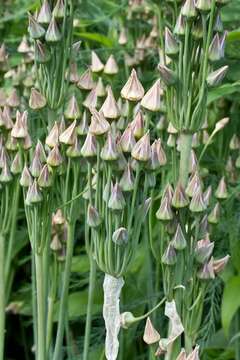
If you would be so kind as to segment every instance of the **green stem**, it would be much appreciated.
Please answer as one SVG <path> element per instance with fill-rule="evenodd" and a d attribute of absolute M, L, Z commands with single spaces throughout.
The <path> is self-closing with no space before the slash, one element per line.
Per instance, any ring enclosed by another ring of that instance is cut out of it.
<path fill-rule="evenodd" d="M 65 321 L 65 317 L 68 299 L 69 282 L 70 280 L 71 267 L 73 251 L 74 238 L 75 226 L 75 222 L 73 223 L 68 223 L 68 235 L 67 240 L 66 259 L 65 268 L 63 278 L 63 283 L 61 295 L 59 312 L 57 334 L 55 346 L 53 357 L 53 360 L 61 360 L 62 346 L 64 331 Z"/>
<path fill-rule="evenodd" d="M 188 178 L 189 169 L 190 161 L 191 148 L 192 140 L 192 134 L 182 132 L 180 136 L 180 159 L 179 176 L 179 180 L 182 186 L 185 188 L 187 184 Z"/>
<path fill-rule="evenodd" d="M 191 336 L 190 338 L 186 332 L 185 331 L 184 337 L 185 345 L 185 349 L 188 355 L 192 350 L 192 345 Z"/>
<path fill-rule="evenodd" d="M 90 257 L 90 268 L 89 285 L 88 300 L 87 313 L 85 331 L 84 341 L 84 345 L 83 360 L 87 360 L 88 358 L 89 346 L 90 342 L 91 326 L 92 314 L 92 310 L 94 295 L 94 291 L 96 279 L 96 263 L 92 257 L 91 255 Z"/>
<path fill-rule="evenodd" d="M 44 302 L 45 304 L 44 290 L 44 286 L 43 259 L 42 254 L 38 254 L 36 251 L 35 255 L 36 277 L 37 299 L 37 339 L 38 337 L 37 344 L 37 360 L 46 360 L 46 341 L 45 313 L 44 308 L 45 310 Z"/>
<path fill-rule="evenodd" d="M 12 217 L 10 233 L 8 245 L 7 250 L 5 266 L 5 278 L 8 284 L 10 269 L 11 262 L 12 258 L 12 252 L 15 238 L 18 209 L 20 190 L 20 185 L 21 184 L 17 183 L 15 185 L 15 189 L 13 201 Z"/>
<path fill-rule="evenodd" d="M 0 360 L 4 360 L 4 349 L 5 329 L 5 285 L 4 258 L 5 238 L 1 233 L 0 236 Z"/>

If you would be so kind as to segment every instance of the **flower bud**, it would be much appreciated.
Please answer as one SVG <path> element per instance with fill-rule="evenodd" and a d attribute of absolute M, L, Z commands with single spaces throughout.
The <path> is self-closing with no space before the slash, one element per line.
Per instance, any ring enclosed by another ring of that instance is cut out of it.
<path fill-rule="evenodd" d="M 95 84 L 92 77 L 91 70 L 89 69 L 87 69 L 79 78 L 78 84 L 77 84 L 80 89 L 87 90 L 92 90 L 95 86 Z"/>
<path fill-rule="evenodd" d="M 28 30 L 31 38 L 37 40 L 35 39 L 39 39 L 44 36 L 45 33 L 45 29 L 39 24 L 38 23 L 33 16 L 29 13 L 28 15 L 29 19 L 29 23 Z"/>
<path fill-rule="evenodd" d="M 84 106 L 90 110 L 92 108 L 96 108 L 97 106 L 97 102 L 98 100 L 96 88 L 93 88 L 88 94 L 82 104 L 84 105 L 82 106 Z"/>
<path fill-rule="evenodd" d="M 208 235 L 206 238 L 198 241 L 195 250 L 195 257 L 197 261 L 198 262 L 202 264 L 206 263 L 209 259 L 212 254 L 214 246 L 214 243 L 209 241 Z"/>
<path fill-rule="evenodd" d="M 68 103 L 65 111 L 64 114 L 66 118 L 66 119 L 73 120 L 80 118 L 81 113 L 79 108 L 77 100 L 75 96 L 73 94 Z"/>
<path fill-rule="evenodd" d="M 38 39 L 35 43 L 35 52 L 34 57 L 36 62 L 42 64 L 46 63 L 50 60 L 51 56 L 50 53 L 45 44 L 44 44 L 39 40 Z"/>
<path fill-rule="evenodd" d="M 136 318 L 134 316 L 131 312 L 125 312 L 120 315 L 120 319 L 121 327 L 125 329 L 128 329 L 132 324 L 136 322 Z"/>
<path fill-rule="evenodd" d="M 199 10 L 203 12 L 209 12 L 211 9 L 211 0 L 197 0 L 195 4 L 196 8 Z"/>
<path fill-rule="evenodd" d="M 176 137 L 172 134 L 170 134 L 167 141 L 167 146 L 171 148 L 174 148 L 176 145 Z"/>
<path fill-rule="evenodd" d="M 37 184 L 37 180 L 35 179 L 28 189 L 25 202 L 26 202 L 26 205 L 29 205 L 36 204 L 42 201 L 43 198 L 41 193 L 39 189 Z"/>
<path fill-rule="evenodd" d="M 211 258 L 211 260 L 207 263 L 205 263 L 199 271 L 197 275 L 201 280 L 205 280 L 214 279 L 215 277 L 213 265 L 213 258 Z"/>
<path fill-rule="evenodd" d="M 39 92 L 36 89 L 32 88 L 31 91 L 31 93 L 29 101 L 29 107 L 34 110 L 37 110 L 42 108 L 45 107 L 46 103 L 46 100 L 44 96 Z"/>
<path fill-rule="evenodd" d="M 40 158 L 37 153 L 33 158 L 30 168 L 31 175 L 36 178 L 39 176 L 42 169 L 42 164 L 40 160 Z"/>
<path fill-rule="evenodd" d="M 51 166 L 52 167 L 57 167 L 59 166 L 63 163 L 63 159 L 59 150 L 59 149 L 58 145 L 55 145 L 51 150 L 47 158 L 47 164 Z"/>
<path fill-rule="evenodd" d="M 57 252 L 61 250 L 62 249 L 62 245 L 58 235 L 56 233 L 53 237 L 53 238 L 50 244 L 50 248 L 52 251 L 56 251 Z"/>
<path fill-rule="evenodd" d="M 17 90 L 14 88 L 11 92 L 8 98 L 7 99 L 7 105 L 12 108 L 18 107 L 20 104 L 20 99 L 17 93 Z"/>
<path fill-rule="evenodd" d="M 186 360 L 200 360 L 199 353 L 199 346 L 197 346 L 199 345 L 195 346 L 194 350 L 189 354 Z"/>
<path fill-rule="evenodd" d="M 177 80 L 177 77 L 174 71 L 170 69 L 166 66 L 164 65 L 160 65 L 159 63 L 158 68 L 159 72 L 162 79 L 167 86 L 171 86 L 176 84 Z"/>
<path fill-rule="evenodd" d="M 81 152 L 82 156 L 86 158 L 91 158 L 96 156 L 97 154 L 97 144 L 96 137 L 92 134 L 89 132 L 82 147 Z"/>
<path fill-rule="evenodd" d="M 209 47 L 208 54 L 208 56 L 209 60 L 213 62 L 216 61 L 220 60 L 222 56 L 222 50 L 221 48 L 219 35 L 220 34 L 216 33 Z"/>
<path fill-rule="evenodd" d="M 77 128 L 77 131 L 78 135 L 83 136 L 87 135 L 89 130 L 88 123 L 87 114 L 85 110 L 83 113 L 82 119 L 81 117 L 79 124 Z"/>
<path fill-rule="evenodd" d="M 101 219 L 99 214 L 96 208 L 89 204 L 87 214 L 87 224 L 91 227 L 95 228 L 98 227 L 101 223 Z"/>
<path fill-rule="evenodd" d="M 94 73 L 96 73 L 100 72 L 104 69 L 104 65 L 103 64 L 94 50 L 93 52 L 92 50 L 91 55 L 91 71 Z"/>
<path fill-rule="evenodd" d="M 25 165 L 22 172 L 20 179 L 20 185 L 23 187 L 30 187 L 32 185 L 33 181 L 32 177 L 29 170 L 27 166 Z"/>
<path fill-rule="evenodd" d="M 114 231 L 114 233 L 112 235 L 112 240 L 115 244 L 120 245 L 126 245 L 128 242 L 128 232 L 126 228 L 122 227 L 121 227 Z"/>
<path fill-rule="evenodd" d="M 189 204 L 189 201 L 184 190 L 184 189 L 180 183 L 178 183 L 174 192 L 174 193 L 172 200 L 172 206 L 176 208 L 177 209 L 185 207 Z"/>
<path fill-rule="evenodd" d="M 45 164 L 41 171 L 41 172 L 38 179 L 38 185 L 42 188 L 48 188 L 52 186 L 52 180 L 53 182 L 52 176 L 52 172 L 50 168 L 47 164 Z"/>
<path fill-rule="evenodd" d="M 127 168 L 126 166 L 123 174 L 120 180 L 120 182 L 119 184 L 122 190 L 125 192 L 133 191 L 134 187 L 134 178 L 132 170 L 130 165 L 128 162 Z"/>
<path fill-rule="evenodd" d="M 129 124 L 123 133 L 119 141 L 119 144 L 123 152 L 130 153 L 133 149 L 136 143 L 133 132 L 131 125 Z"/>
<path fill-rule="evenodd" d="M 66 155 L 71 158 L 77 158 L 81 156 L 81 148 L 80 143 L 77 137 L 76 136 L 74 143 L 70 146 L 68 148 L 66 152 Z"/>
<path fill-rule="evenodd" d="M 161 259 L 163 264 L 166 265 L 171 266 L 175 265 L 177 260 L 177 256 L 174 247 L 173 248 L 172 244 L 169 244 L 165 250 L 163 254 L 162 259 Z"/>
<path fill-rule="evenodd" d="M 208 85 L 208 86 L 212 87 L 217 86 L 221 83 L 226 74 L 228 70 L 228 66 L 226 65 L 214 71 L 209 74 L 206 80 Z"/>
<path fill-rule="evenodd" d="M 13 178 L 11 173 L 10 170 L 7 159 L 5 159 L 2 169 L 0 176 L 0 183 L 7 183 L 11 181 L 12 179 Z"/>
<path fill-rule="evenodd" d="M 163 93 L 162 89 L 161 88 L 160 80 L 157 80 L 153 85 L 146 93 L 142 99 L 141 102 L 141 106 L 150 111 L 155 112 L 160 111 L 161 107 L 161 96 Z"/>
<path fill-rule="evenodd" d="M 79 77 L 77 67 L 77 63 L 75 62 L 71 62 L 69 65 L 69 81 L 74 84 L 77 84 L 78 80 L 79 82 Z"/>
<path fill-rule="evenodd" d="M 197 16 L 197 13 L 195 5 L 195 1 L 193 0 L 186 0 L 182 8 L 181 9 L 181 14 L 187 18 L 189 18 L 187 19 L 193 18 Z"/>
<path fill-rule="evenodd" d="M 58 124 L 59 123 L 55 122 L 52 128 L 47 136 L 45 141 L 46 145 L 47 145 L 51 148 L 59 144 L 59 129 Z"/>
<path fill-rule="evenodd" d="M 169 56 L 174 56 L 178 53 L 179 49 L 178 43 L 177 42 L 170 30 L 166 26 L 165 31 L 165 53 Z"/>
<path fill-rule="evenodd" d="M 195 173 L 197 171 L 198 167 L 198 161 L 194 150 L 193 149 L 191 150 L 190 159 L 189 172 L 191 173 Z"/>
<path fill-rule="evenodd" d="M 176 360 L 187 360 L 187 357 L 185 349 L 182 349 L 178 356 Z"/>
<path fill-rule="evenodd" d="M 202 186 L 201 184 L 201 180 L 198 174 L 198 172 L 195 172 L 192 177 L 191 177 L 189 181 L 186 189 L 186 193 L 189 197 L 193 197 L 196 192 L 197 192 L 200 187 L 200 190 Z"/>
<path fill-rule="evenodd" d="M 221 33 L 223 30 L 223 24 L 221 19 L 221 15 L 220 12 L 218 12 L 215 23 L 214 27 L 214 31 L 219 32 Z"/>
<path fill-rule="evenodd" d="M 229 146 L 231 150 L 236 150 L 240 148 L 240 143 L 239 139 L 236 134 L 233 134 L 232 138 L 231 138 Z"/>
<path fill-rule="evenodd" d="M 220 204 L 217 202 L 213 209 L 208 216 L 208 222 L 211 224 L 217 224 L 219 222 L 220 214 Z"/>
<path fill-rule="evenodd" d="M 105 117 L 110 119 L 112 120 L 117 119 L 120 115 L 120 111 L 118 107 L 117 103 L 114 97 L 112 90 L 110 86 L 108 86 L 107 89 L 107 96 L 100 110 L 101 111 L 102 111 Z"/>
<path fill-rule="evenodd" d="M 76 137 L 76 120 L 74 120 L 74 121 L 59 137 L 59 141 L 64 144 L 67 145 L 73 145 L 75 143 Z"/>
<path fill-rule="evenodd" d="M 57 0 L 56 4 L 53 10 L 53 16 L 57 19 L 63 19 L 65 15 L 65 7 L 64 0 Z"/>
<path fill-rule="evenodd" d="M 195 148 L 199 147 L 200 144 L 199 133 L 194 133 L 192 139 L 192 144 L 191 144 L 193 149 L 197 149 Z"/>
<path fill-rule="evenodd" d="M 61 39 L 61 34 L 58 28 L 57 22 L 56 21 L 54 17 L 53 17 L 50 22 L 46 33 L 45 36 L 46 43 L 47 42 L 53 44 L 59 42 Z"/>
<path fill-rule="evenodd" d="M 141 110 L 138 110 L 136 114 L 134 120 L 130 123 L 134 136 L 136 139 L 140 139 L 144 134 L 144 121 L 143 114 Z"/>
<path fill-rule="evenodd" d="M 218 199 L 226 199 L 228 197 L 228 193 L 226 184 L 225 179 L 226 178 L 222 177 L 217 188 L 215 192 L 215 197 Z"/>
<path fill-rule="evenodd" d="M 167 196 L 170 202 L 171 203 L 174 192 L 173 188 L 172 188 L 171 184 L 168 183 L 165 188 L 163 192 L 163 196 L 162 194 L 163 197 Z"/>
<path fill-rule="evenodd" d="M 10 168 L 12 174 L 13 173 L 15 175 L 21 174 L 22 170 L 21 163 L 20 155 L 19 152 L 17 152 L 13 160 Z"/>
<path fill-rule="evenodd" d="M 157 331 L 153 326 L 151 321 L 149 317 L 148 316 L 146 323 L 144 331 L 143 339 L 145 343 L 149 345 L 154 344 L 160 341 L 160 335 Z"/>
<path fill-rule="evenodd" d="M 57 212 L 53 214 L 52 219 L 52 225 L 54 226 L 59 225 L 63 225 L 66 221 L 63 215 L 63 213 L 61 209 L 59 209 L 56 211 Z"/>
<path fill-rule="evenodd" d="M 121 45 L 126 45 L 128 40 L 127 37 L 127 33 L 125 28 L 123 27 L 122 26 L 118 40 L 118 43 Z"/>
<path fill-rule="evenodd" d="M 168 195 L 166 194 L 164 195 L 163 195 L 160 206 L 156 214 L 157 219 L 160 220 L 165 221 L 169 221 L 173 219 L 173 212 L 171 208 L 171 201 Z"/>
<path fill-rule="evenodd" d="M 108 59 L 105 65 L 104 69 L 104 73 L 110 75 L 114 75 L 118 73 L 119 71 L 119 69 L 115 59 L 113 55 L 111 54 Z"/>
<path fill-rule="evenodd" d="M 131 74 L 121 91 L 121 96 L 125 99 L 131 101 L 139 101 L 143 98 L 144 94 L 144 89 L 142 85 L 138 79 L 136 71 L 133 68 Z"/>
<path fill-rule="evenodd" d="M 206 205 L 207 206 L 209 205 L 212 193 L 212 189 L 211 185 L 210 185 L 203 194 L 203 198 L 204 202 Z"/>
<path fill-rule="evenodd" d="M 39 12 L 37 19 L 38 23 L 44 25 L 48 25 L 50 23 L 51 19 L 51 10 L 49 4 L 47 0 L 44 0 Z"/>
<path fill-rule="evenodd" d="M 23 115 L 18 111 L 17 110 L 16 117 L 16 121 L 11 131 L 11 136 L 17 139 L 24 139 L 27 135 L 27 130 L 25 124 L 23 122 Z"/>
<path fill-rule="evenodd" d="M 175 25 L 174 29 L 174 33 L 179 36 L 184 36 L 185 34 L 185 28 L 186 24 L 185 23 L 185 19 L 181 13 L 180 13 L 177 19 L 176 25 Z"/>
<path fill-rule="evenodd" d="M 108 203 L 108 207 L 113 210 L 123 210 L 125 206 L 126 205 L 125 200 L 120 187 L 118 183 L 116 183 L 113 187 L 111 191 L 110 197 Z"/>
<path fill-rule="evenodd" d="M 171 242 L 172 246 L 177 250 L 182 250 L 186 248 L 187 244 L 186 240 L 181 227 L 179 223 L 177 226 L 177 228 L 173 238 Z"/>
<path fill-rule="evenodd" d="M 106 161 L 113 161 L 118 159 L 118 153 L 115 139 L 114 138 L 112 133 L 110 132 L 108 132 L 107 139 L 101 151 L 101 158 Z"/>
<path fill-rule="evenodd" d="M 224 117 L 226 118 L 223 118 L 216 123 L 215 126 L 214 130 L 215 132 L 219 131 L 225 127 L 228 123 L 229 121 L 229 117 Z"/>
<path fill-rule="evenodd" d="M 91 109 L 92 116 L 91 117 L 91 123 L 89 128 L 89 132 L 94 135 L 97 136 L 103 135 L 109 131 L 110 127 L 110 126 L 108 122 L 105 118 L 101 110 L 99 112 L 95 109 Z"/>
<path fill-rule="evenodd" d="M 149 162 L 149 168 L 152 170 L 156 170 L 165 165 L 167 161 L 165 152 L 164 151 L 161 145 L 161 141 L 160 139 L 156 139 L 151 146 L 151 156 Z"/>
<path fill-rule="evenodd" d="M 98 80 L 97 84 L 95 88 L 96 93 L 97 97 L 105 97 L 106 95 L 106 91 L 101 77 L 99 77 Z"/>
<path fill-rule="evenodd" d="M 198 213 L 206 210 L 206 204 L 204 203 L 203 196 L 201 188 L 198 188 L 195 194 L 193 194 L 192 200 L 191 200 L 189 208 L 192 212 L 194 212 Z"/>
<path fill-rule="evenodd" d="M 117 121 L 116 125 L 117 129 L 122 131 L 126 128 L 125 119 L 122 115 Z M 142 133 L 141 137 L 143 135 Z"/>
<path fill-rule="evenodd" d="M 151 156 L 151 155 L 150 136 L 148 131 L 134 146 L 131 152 L 132 157 L 137 160 L 139 161 L 143 161 L 144 162 L 149 160 Z"/>
<path fill-rule="evenodd" d="M 227 254 L 226 256 L 220 259 L 216 260 L 213 261 L 213 265 L 214 273 L 217 274 L 222 271 L 223 271 L 227 264 L 230 258 L 229 254 L 228 256 Z"/>

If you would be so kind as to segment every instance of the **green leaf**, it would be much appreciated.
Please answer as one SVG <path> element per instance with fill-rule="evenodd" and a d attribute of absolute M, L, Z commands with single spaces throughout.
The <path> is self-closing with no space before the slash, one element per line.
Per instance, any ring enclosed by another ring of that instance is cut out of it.
<path fill-rule="evenodd" d="M 104 35 L 98 33 L 82 32 L 75 32 L 74 35 L 83 39 L 90 40 L 101 44 L 106 47 L 113 47 L 113 41 L 108 37 Z"/>
<path fill-rule="evenodd" d="M 236 92 L 240 92 L 240 81 L 239 81 L 232 84 L 230 83 L 225 84 L 215 89 L 213 89 L 209 92 L 208 97 L 208 104 L 224 96 L 232 94 Z"/>
<path fill-rule="evenodd" d="M 84 291 L 75 292 L 70 294 L 68 300 L 68 315 L 70 320 L 72 320 L 80 317 L 81 316 L 85 316 L 87 311 L 88 297 L 88 290 L 84 290 Z M 101 289 L 100 284 L 95 287 L 94 300 L 92 310 L 92 315 L 95 315 L 101 312 L 103 302 L 103 298 Z M 54 315 L 54 321 L 57 321 L 58 317 L 59 306 L 59 302 L 57 302 L 55 306 Z"/>
<path fill-rule="evenodd" d="M 80 273 L 82 274 L 88 272 L 89 270 L 89 259 L 87 255 L 80 254 L 82 255 L 78 256 L 74 256 L 72 260 L 71 271 L 71 272 Z"/>
<path fill-rule="evenodd" d="M 240 306 L 240 298 L 239 294 L 240 286 L 240 276 L 235 276 L 230 279 L 230 280 L 225 286 L 222 303 L 222 315 L 221 313 L 223 329 L 227 335 L 228 335 L 231 322 L 235 313 Z"/>

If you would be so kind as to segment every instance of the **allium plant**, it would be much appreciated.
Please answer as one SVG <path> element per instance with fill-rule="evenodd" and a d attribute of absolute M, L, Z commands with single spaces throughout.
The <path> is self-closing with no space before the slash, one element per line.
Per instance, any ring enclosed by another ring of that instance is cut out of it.
<path fill-rule="evenodd" d="M 209 285 L 228 262 L 228 255 L 220 259 L 213 258 L 214 244 L 212 235 L 220 217 L 221 204 L 229 196 L 225 177 L 221 178 L 215 190 L 208 186 L 208 178 L 201 166 L 201 162 L 214 136 L 226 126 L 230 119 L 224 118 L 217 122 L 211 134 L 209 132 L 207 101 L 209 90 L 219 85 L 226 74 L 227 67 L 218 65 L 224 56 L 225 34 L 222 29 L 219 10 L 221 1 L 200 1 L 187 0 L 184 4 L 163 2 L 163 6 L 143 1 L 129 1 L 128 16 L 125 27 L 121 27 L 118 41 L 124 52 L 126 84 L 120 78 L 122 68 L 111 53 L 105 64 L 95 51 L 91 51 L 91 65 L 79 76 L 76 56 L 80 43 L 73 44 L 73 1 L 62 0 L 52 1 L 43 0 L 39 9 L 34 15 L 29 14 L 29 33 L 33 49 L 24 36 L 18 48 L 24 60 L 17 70 L 10 70 L 5 77 L 10 77 L 16 86 L 7 98 L 0 91 L 0 247 L 0 359 L 4 358 L 5 307 L 11 288 L 11 265 L 17 220 L 20 191 L 22 186 L 25 213 L 31 248 L 32 272 L 32 306 L 35 352 L 37 360 L 62 359 L 65 328 L 68 324 L 68 296 L 77 222 L 84 226 L 85 246 L 90 264 L 88 300 L 83 351 L 83 360 L 89 359 L 94 293 L 98 268 L 104 273 L 104 295 L 103 314 L 106 329 L 105 354 L 108 360 L 117 360 L 119 349 L 118 337 L 121 327 L 127 329 L 130 325 L 147 318 L 143 339 L 150 349 L 148 358 L 164 355 L 166 360 L 199 359 L 201 348 L 197 345 L 202 322 L 204 303 Z M 120 297 L 129 268 L 140 248 L 142 242 L 148 266 L 147 314 L 135 317 L 130 312 L 120 313 Z M 144 61 L 157 53 L 159 64 L 153 82 L 146 92 L 139 78 L 144 79 Z M 155 328 L 156 310 L 165 303 L 164 315 L 169 323 L 167 335 Z M 151 25 L 147 33 L 140 28 L 131 34 L 127 25 L 133 18 Z M 8 57 L 4 44 L 0 48 L 0 72 L 8 71 Z M 239 149 L 239 140 L 233 137 L 230 143 L 231 150 Z M 135 45 L 133 54 L 129 55 L 127 45 L 129 41 Z M 38 120 L 33 124 L 31 116 L 36 116 Z M 152 277 L 152 269 L 156 270 L 156 279 Z M 38 118 L 44 120 L 39 127 Z"/>
<path fill-rule="evenodd" d="M 12 263 L 16 254 L 14 254 L 14 249 L 16 245 L 16 231 L 18 218 L 20 191 L 19 177 L 21 173 L 23 160 L 22 159 L 22 151 L 28 151 L 31 144 L 27 128 L 26 127 L 20 135 L 18 126 L 20 115 L 19 111 L 20 101 L 17 91 L 14 88 L 8 96 L 3 92 L 1 93 L 0 106 L 0 197 L 0 214 L 1 218 L 0 225 L 1 267 L 0 265 L 0 290 L 1 294 L 0 309 L 0 358 L 4 359 L 5 323 L 5 309 L 10 297 L 11 290 L 14 277 L 14 272 L 12 268 Z M 3 74 L 9 69 L 7 61 L 8 55 L 3 44 L 0 49 L 0 58 L 1 70 Z M 26 114 L 25 112 L 23 121 L 26 122 Z M 21 137 L 24 137 L 23 142 Z"/>

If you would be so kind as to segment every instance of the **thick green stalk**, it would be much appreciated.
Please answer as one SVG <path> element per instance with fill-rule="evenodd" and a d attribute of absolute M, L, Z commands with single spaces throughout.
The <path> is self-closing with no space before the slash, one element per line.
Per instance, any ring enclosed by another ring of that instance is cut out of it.
<path fill-rule="evenodd" d="M 180 136 L 180 157 L 179 176 L 179 180 L 182 186 L 186 187 L 188 179 L 189 168 L 190 162 L 191 149 L 192 139 L 192 134 L 190 133 L 186 133 L 182 132 Z"/>
<path fill-rule="evenodd" d="M 87 360 L 88 358 L 89 346 L 90 342 L 91 326 L 92 314 L 92 310 L 94 295 L 94 291 L 96 279 L 96 263 L 90 254 L 90 270 L 89 283 L 88 300 L 87 313 L 85 329 L 84 344 L 83 360 Z"/>
<path fill-rule="evenodd" d="M 5 238 L 1 233 L 0 235 L 0 360 L 4 360 L 4 349 L 5 329 L 5 278 L 4 260 L 5 242 Z"/>
<path fill-rule="evenodd" d="M 63 278 L 63 283 L 60 302 L 58 321 L 57 335 L 56 340 L 54 352 L 52 360 L 60 360 L 62 352 L 62 345 L 64 332 L 65 320 L 66 311 L 68 299 L 68 294 L 70 278 L 72 258 L 73 252 L 74 237 L 75 227 L 75 222 L 69 222 L 67 226 L 68 228 L 67 244 L 65 268 Z"/>
<path fill-rule="evenodd" d="M 44 312 L 45 306 L 44 286 L 43 259 L 42 254 L 38 254 L 37 251 L 35 255 L 36 277 L 37 300 L 37 339 L 38 337 L 37 344 L 37 360 L 46 360 L 46 333 L 45 310 Z"/>
<path fill-rule="evenodd" d="M 14 193 L 12 215 L 11 227 L 10 232 L 8 245 L 7 250 L 5 266 L 5 278 L 8 285 L 8 281 L 10 273 L 10 268 L 12 257 L 13 244 L 14 244 L 16 229 L 17 218 L 18 210 L 19 199 L 20 191 L 20 184 L 17 182 L 15 185 L 15 189 Z M 8 293 L 10 292 L 9 290 Z"/>

